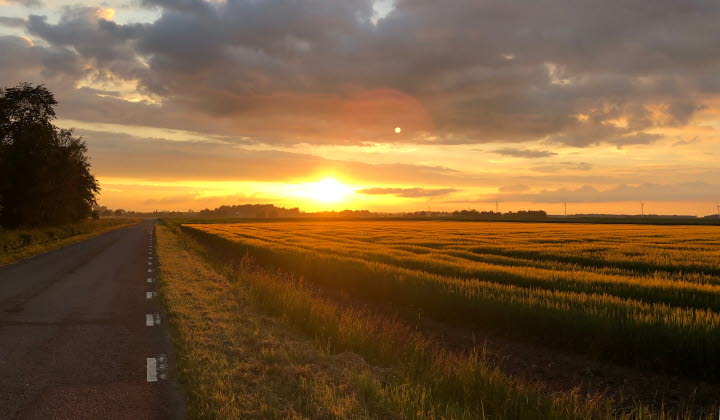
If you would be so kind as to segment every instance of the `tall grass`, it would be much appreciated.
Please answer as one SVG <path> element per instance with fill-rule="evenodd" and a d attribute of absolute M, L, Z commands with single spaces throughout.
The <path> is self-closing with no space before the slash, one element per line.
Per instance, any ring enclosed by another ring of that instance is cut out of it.
<path fill-rule="evenodd" d="M 443 275 L 446 266 L 439 260 L 435 266 L 424 261 L 416 266 L 399 264 L 390 246 L 383 248 L 378 242 L 393 240 L 406 243 L 409 239 L 391 231 L 393 224 L 374 234 L 357 229 L 357 235 L 366 235 L 368 252 L 358 248 L 345 252 L 341 243 L 335 250 L 323 245 L 322 238 L 299 237 L 288 229 L 266 239 L 250 234 L 255 227 L 215 225 L 184 227 L 185 231 L 227 257 L 248 252 L 264 265 L 281 267 L 305 276 L 319 287 L 346 290 L 355 296 L 371 301 L 384 301 L 412 311 L 417 310 L 450 323 L 493 329 L 512 336 L 628 364 L 710 380 L 720 379 L 720 314 L 713 311 L 719 296 L 711 286 L 670 281 L 644 284 L 629 278 L 627 289 L 647 300 L 628 298 L 628 294 L 612 295 L 587 286 L 568 291 L 560 275 L 554 288 L 551 276 L 539 283 L 531 270 L 517 274 L 516 281 L 487 281 L 481 277 Z M 674 296 L 688 296 L 703 296 L 708 308 L 675 306 L 655 301 Z M 619 279 L 612 284 L 620 290 L 625 287 Z M 435 243 L 442 243 L 442 236 L 436 235 Z M 381 249 L 387 249 L 388 256 L 382 257 Z"/>

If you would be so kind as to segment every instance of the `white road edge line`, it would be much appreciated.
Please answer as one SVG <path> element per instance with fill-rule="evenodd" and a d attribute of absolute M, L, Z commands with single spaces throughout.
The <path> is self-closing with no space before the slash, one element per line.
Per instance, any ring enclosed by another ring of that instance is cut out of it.
<path fill-rule="evenodd" d="M 155 358 L 147 358 L 147 382 L 156 382 L 158 378 L 157 365 L 157 359 Z"/>
<path fill-rule="evenodd" d="M 167 358 L 165 354 L 161 354 L 154 358 L 146 358 L 147 368 L 147 382 L 156 382 L 159 380 L 163 380 L 167 378 L 167 374 L 168 366 Z"/>
<path fill-rule="evenodd" d="M 160 325 L 161 321 L 160 320 L 160 316 L 157 312 L 153 314 L 146 314 L 146 326 L 150 327 Z"/>

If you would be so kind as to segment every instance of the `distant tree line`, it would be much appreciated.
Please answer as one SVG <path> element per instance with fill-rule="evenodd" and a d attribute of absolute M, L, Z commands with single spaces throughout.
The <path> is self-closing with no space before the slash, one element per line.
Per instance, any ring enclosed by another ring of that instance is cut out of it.
<path fill-rule="evenodd" d="M 118 209 L 112 210 L 104 206 L 97 206 L 93 209 L 92 213 L 94 217 L 106 216 L 135 216 L 139 213 L 132 211 L 128 212 L 123 209 Z"/>
<path fill-rule="evenodd" d="M 326 211 L 310 213 L 307 215 L 322 217 L 346 217 L 350 218 L 355 217 L 382 217 L 388 215 L 383 213 L 377 213 L 371 212 L 367 210 L 351 210 L 347 209 L 340 211 Z"/>
<path fill-rule="evenodd" d="M 205 217 L 233 217 L 256 218 L 296 217 L 301 215 L 300 209 L 296 208 L 287 209 L 282 207 L 277 207 L 272 204 L 244 204 L 231 206 L 223 205 L 213 210 L 207 209 L 201 210 L 197 215 Z"/>
<path fill-rule="evenodd" d="M 148 212 L 126 211 L 122 209 L 111 210 L 105 206 L 96 206 L 93 212 L 100 216 L 156 217 L 219 217 L 260 218 L 326 217 L 335 218 L 425 218 L 465 219 L 539 219 L 547 217 L 547 212 L 540 210 L 532 210 L 502 213 L 489 211 L 461 210 L 452 212 L 442 211 L 421 211 L 405 213 L 373 212 L 366 210 L 354 210 L 307 212 L 301 212 L 298 207 L 292 208 L 279 207 L 272 204 L 243 204 L 239 205 L 225 205 L 212 209 L 204 209 L 196 212 L 192 210 L 182 211 L 158 211 Z"/>
<path fill-rule="evenodd" d="M 56 117 L 54 108 L 58 103 L 51 92 L 42 85 L 36 86 L 24 83 L 12 88 L 0 88 L 0 225 L 6 228 L 22 226 L 55 225 L 76 221 L 88 217 L 96 202 L 95 197 L 100 189 L 85 155 L 87 148 L 82 139 L 74 136 L 72 130 L 60 129 L 53 124 Z"/>
<path fill-rule="evenodd" d="M 311 218 L 315 217 L 326 218 L 432 218 L 477 220 L 540 219 L 547 218 L 547 213 L 542 210 L 526 210 L 504 213 L 488 211 L 462 210 L 452 212 L 442 211 L 423 211 L 404 213 L 372 212 L 368 210 L 354 210 L 307 212 L 303 212 L 296 208 L 290 208 L 278 207 L 272 204 L 243 204 L 239 205 L 224 205 L 211 210 L 207 208 L 198 212 L 191 210 L 184 212 L 171 212 L 165 211 L 141 212 L 126 211 L 121 209 L 111 210 L 103 206 L 95 209 L 102 216 L 141 216 L 164 217 L 208 217 L 271 218 L 291 218 L 298 217 Z"/>

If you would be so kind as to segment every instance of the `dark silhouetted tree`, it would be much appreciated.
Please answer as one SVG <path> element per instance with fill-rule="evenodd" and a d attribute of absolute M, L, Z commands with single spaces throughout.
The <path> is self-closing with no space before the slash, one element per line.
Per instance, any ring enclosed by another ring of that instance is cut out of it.
<path fill-rule="evenodd" d="M 0 216 L 0 225 L 7 227 L 49 225 L 75 221 L 88 217 L 96 203 L 95 196 L 99 191 L 98 183 L 90 171 L 90 166 L 85 155 L 87 148 L 81 138 L 74 137 L 72 130 L 63 130 L 54 125 L 56 100 L 51 92 L 42 85 L 35 86 L 25 83 L 12 88 L 0 88 L 0 205 L 2 209 Z"/>

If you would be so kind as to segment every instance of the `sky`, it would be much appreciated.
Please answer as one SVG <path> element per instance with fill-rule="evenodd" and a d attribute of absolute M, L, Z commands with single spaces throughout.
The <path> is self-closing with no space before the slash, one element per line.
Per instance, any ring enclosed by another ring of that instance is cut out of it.
<path fill-rule="evenodd" d="M 638 214 L 643 201 L 648 214 L 715 215 L 720 195 L 720 4 L 717 0 L 450 0 L 211 0 L 0 0 L 0 86 L 13 86 L 23 81 L 47 85 L 59 102 L 57 124 L 85 138 L 93 170 L 102 188 L 98 202 L 109 207 L 137 210 L 198 210 L 226 204 L 267 203 L 309 211 L 353 209 L 396 211 L 478 209 L 509 211 L 540 208 L 551 214 L 574 213 Z"/>

